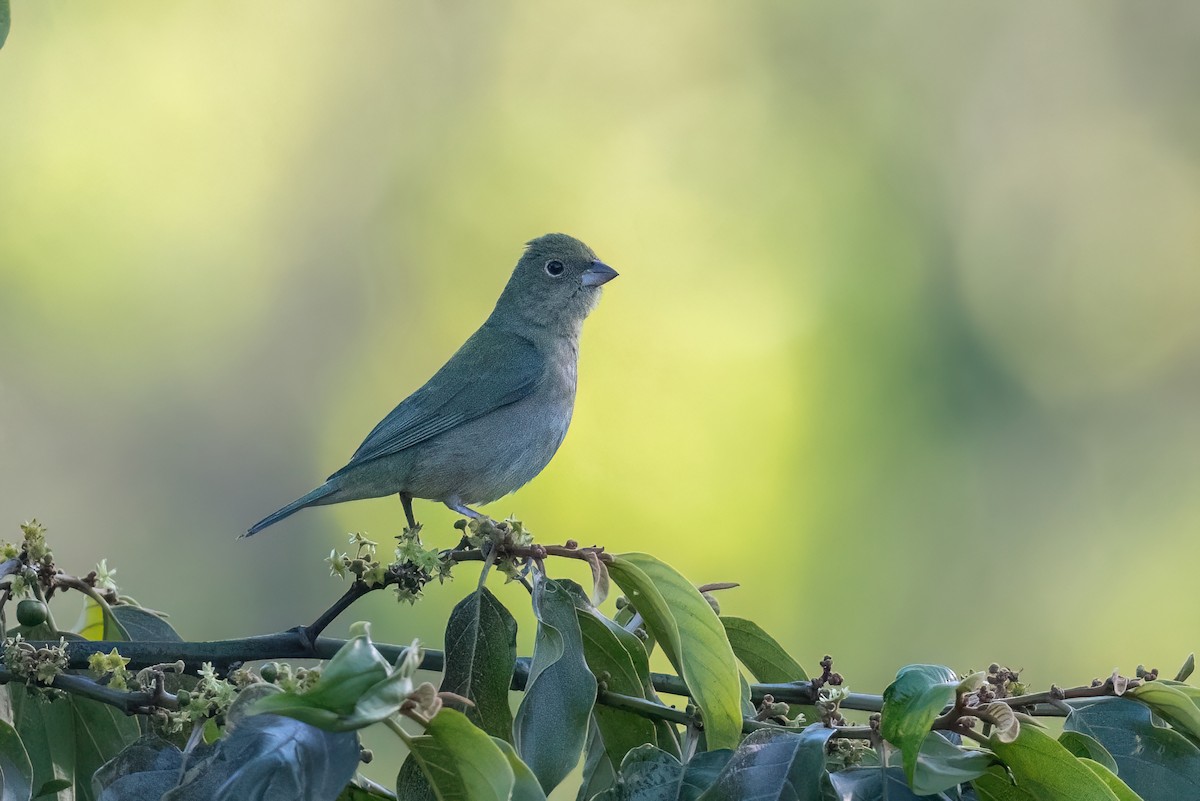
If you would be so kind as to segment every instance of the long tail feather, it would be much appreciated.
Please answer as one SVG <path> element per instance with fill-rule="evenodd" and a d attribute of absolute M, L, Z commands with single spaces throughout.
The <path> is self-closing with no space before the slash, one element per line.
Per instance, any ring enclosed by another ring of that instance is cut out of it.
<path fill-rule="evenodd" d="M 337 492 L 338 488 L 334 483 L 326 483 L 264 518 L 249 528 L 247 532 L 238 538 L 249 537 L 304 508 L 315 505 L 321 505 L 334 502 L 330 496 Z"/>

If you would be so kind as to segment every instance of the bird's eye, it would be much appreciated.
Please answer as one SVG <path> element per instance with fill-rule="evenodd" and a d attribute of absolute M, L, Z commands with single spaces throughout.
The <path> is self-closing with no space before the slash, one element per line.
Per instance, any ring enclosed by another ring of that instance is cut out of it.
<path fill-rule="evenodd" d="M 560 260 L 548 260 L 545 265 L 544 268 L 547 274 L 552 277 L 559 277 L 565 272 L 565 266 Z"/>

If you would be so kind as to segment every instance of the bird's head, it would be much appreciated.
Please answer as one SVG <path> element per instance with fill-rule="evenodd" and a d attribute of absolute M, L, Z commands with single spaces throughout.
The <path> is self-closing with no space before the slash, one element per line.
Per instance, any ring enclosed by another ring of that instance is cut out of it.
<path fill-rule="evenodd" d="M 617 272 L 599 260 L 591 249 L 581 241 L 564 234 L 552 233 L 540 237 L 529 242 L 497 304 L 496 315 L 514 315 L 528 321 L 552 328 L 577 326 L 590 312 L 599 300 L 602 285 L 617 276 Z"/>

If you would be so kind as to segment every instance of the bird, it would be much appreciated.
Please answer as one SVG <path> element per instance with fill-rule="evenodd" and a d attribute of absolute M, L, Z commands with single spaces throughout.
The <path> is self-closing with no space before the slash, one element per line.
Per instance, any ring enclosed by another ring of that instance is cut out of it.
<path fill-rule="evenodd" d="M 305 508 L 362 499 L 398 495 L 410 530 L 419 528 L 411 506 L 414 498 L 436 501 L 469 518 L 482 517 L 471 506 L 489 503 L 513 492 L 533 479 L 548 465 L 568 432 L 576 394 L 579 341 L 583 322 L 598 303 L 602 286 L 619 275 L 582 242 L 566 234 L 551 233 L 529 241 L 488 318 L 429 380 L 400 403 L 372 429 L 344 467 L 331 474 L 323 484 L 252 525 L 241 537 L 249 537 Z"/>

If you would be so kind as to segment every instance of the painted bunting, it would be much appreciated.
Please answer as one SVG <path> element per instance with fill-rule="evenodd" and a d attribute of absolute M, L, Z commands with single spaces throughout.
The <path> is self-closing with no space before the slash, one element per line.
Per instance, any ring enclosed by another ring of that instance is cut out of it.
<path fill-rule="evenodd" d="M 412 498 L 435 500 L 466 516 L 479 517 L 470 505 L 488 503 L 517 490 L 541 472 L 559 448 L 572 418 L 577 379 L 578 346 L 582 323 L 600 299 L 601 286 L 619 275 L 581 241 L 563 234 L 547 234 L 528 243 L 491 315 L 435 375 L 390 412 L 369 434 L 345 466 L 330 476 L 322 485 L 256 523 L 243 536 L 252 535 L 306 507 L 398 494 L 410 528 L 416 528 Z"/>

